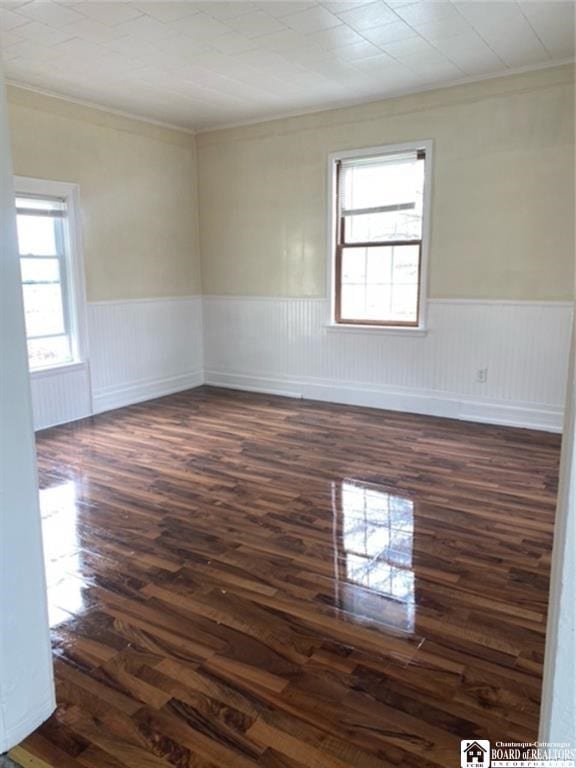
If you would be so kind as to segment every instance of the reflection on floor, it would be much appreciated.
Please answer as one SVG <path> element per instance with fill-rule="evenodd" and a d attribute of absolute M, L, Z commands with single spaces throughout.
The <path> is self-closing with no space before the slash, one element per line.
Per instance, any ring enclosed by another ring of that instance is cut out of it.
<path fill-rule="evenodd" d="M 414 632 L 415 602 L 412 556 L 414 528 L 413 519 L 414 502 L 410 498 L 388 492 L 384 488 L 354 480 L 346 479 L 333 484 L 335 576 L 335 588 L 338 607 L 359 618 L 364 617 L 372 622 L 385 623 L 387 627 L 410 633 Z"/>
<path fill-rule="evenodd" d="M 76 493 L 76 483 L 71 479 L 51 486 L 40 489 L 40 504 L 41 508 L 47 583 L 49 591 L 49 619 L 52 627 L 70 619 L 70 615 L 82 613 L 84 606 L 81 576 L 81 563 L 78 515 Z M 68 610 L 58 607 L 65 604 Z M 71 574 L 80 578 L 70 578 Z"/>
<path fill-rule="evenodd" d="M 374 768 L 458 765 L 461 739 L 534 740 L 537 730 L 553 515 L 560 440 L 556 435 L 202 388 L 44 432 L 37 442 L 59 711 L 13 754 L 56 768 L 311 768 Z"/>

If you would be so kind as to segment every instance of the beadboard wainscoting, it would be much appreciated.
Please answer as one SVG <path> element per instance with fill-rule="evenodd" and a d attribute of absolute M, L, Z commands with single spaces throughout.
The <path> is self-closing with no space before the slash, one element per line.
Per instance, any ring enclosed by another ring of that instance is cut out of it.
<path fill-rule="evenodd" d="M 203 355 L 202 300 L 200 296 L 192 297 L 113 301 L 89 303 L 87 308 L 88 340 L 88 362 L 32 373 L 31 378 L 35 430 L 77 420 L 90 415 L 195 387 L 203 383 Z"/>
<path fill-rule="evenodd" d="M 330 306 L 326 300 L 278 298 L 205 296 L 203 300 L 204 314 L 205 382 L 218 386 L 457 418 L 466 420 L 555 431 L 561 431 L 573 303 L 560 302 L 481 301 L 473 300 L 434 300 L 428 302 L 428 331 L 420 335 L 380 332 L 369 329 L 335 330 L 327 326 Z M 477 383 L 478 370 L 487 369 L 486 383 Z"/>
<path fill-rule="evenodd" d="M 198 386 L 203 382 L 203 355 L 202 300 L 200 296 L 178 298 L 96 302 L 88 305 L 88 320 L 93 406 L 94 414 Z"/>
<path fill-rule="evenodd" d="M 428 332 L 416 336 L 367 330 L 334 330 L 327 326 L 329 306 L 325 299 L 196 296 L 179 298 L 95 302 L 88 305 L 89 363 L 32 374 L 35 429 L 40 429 L 207 383 L 218 386 L 523 427 L 557 431 L 561 430 L 572 311 L 572 303 L 499 301 L 435 300 L 428 303 Z M 486 383 L 476 383 L 478 370 L 487 369 Z"/>
<path fill-rule="evenodd" d="M 92 411 L 89 367 L 87 363 L 79 363 L 73 365 L 38 371 L 31 373 L 31 382 L 34 428 L 38 430 L 73 421 L 90 415 Z"/>

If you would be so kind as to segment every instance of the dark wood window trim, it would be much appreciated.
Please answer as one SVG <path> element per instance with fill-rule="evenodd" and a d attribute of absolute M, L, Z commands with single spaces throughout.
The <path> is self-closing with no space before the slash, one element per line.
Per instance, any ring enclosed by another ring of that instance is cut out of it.
<path fill-rule="evenodd" d="M 336 213 L 335 220 L 335 299 L 334 303 L 335 315 L 334 319 L 336 324 L 364 326 L 376 326 L 386 328 L 419 328 L 421 319 L 422 281 L 423 238 L 408 240 L 357 242 L 346 242 L 345 216 L 340 207 L 341 203 L 340 189 L 342 160 L 335 160 L 335 193 L 336 197 L 335 206 Z M 418 271 L 418 291 L 416 311 L 416 320 L 410 321 L 348 318 L 342 315 L 342 255 L 344 248 L 367 248 L 403 246 L 414 245 L 419 246 Z M 417 150 L 416 159 L 425 161 L 426 155 L 425 150 Z M 384 156 L 384 152 L 382 155 L 375 155 L 373 157 Z M 427 179 L 423 182 L 426 186 Z M 423 216 L 427 214 L 424 210 Z M 422 229 L 424 232 L 424 221 Z"/>

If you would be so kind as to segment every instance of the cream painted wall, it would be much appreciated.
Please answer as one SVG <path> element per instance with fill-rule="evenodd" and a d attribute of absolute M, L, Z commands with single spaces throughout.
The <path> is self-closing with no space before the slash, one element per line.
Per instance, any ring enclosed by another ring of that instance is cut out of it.
<path fill-rule="evenodd" d="M 195 143 L 193 136 L 16 88 L 8 88 L 8 100 L 15 174 L 78 183 L 80 187 L 87 294 L 88 301 L 176 296 L 201 293 L 201 285 L 197 219 Z"/>
<path fill-rule="evenodd" d="M 203 134 L 197 137 L 203 286 L 205 294 L 263 296 L 320 297 L 326 294 L 326 158 L 330 151 L 429 138 L 435 142 L 429 296 L 437 298 L 564 300 L 573 298 L 574 246 L 574 69 L 566 66 L 348 108 Z"/>

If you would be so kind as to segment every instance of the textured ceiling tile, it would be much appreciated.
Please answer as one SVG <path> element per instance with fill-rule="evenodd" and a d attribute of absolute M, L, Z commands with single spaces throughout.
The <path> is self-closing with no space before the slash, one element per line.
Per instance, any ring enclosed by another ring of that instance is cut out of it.
<path fill-rule="evenodd" d="M 30 19 L 7 8 L 0 7 L 0 29 L 5 32 L 23 25 L 29 23 Z"/>
<path fill-rule="evenodd" d="M 521 9 L 551 57 L 574 57 L 576 36 L 575 32 L 576 26 L 575 16 L 576 12 L 576 5 L 572 2 L 558 2 L 551 0 L 544 2 L 533 1 L 520 3 Z"/>
<path fill-rule="evenodd" d="M 284 29 L 284 30 L 258 38 L 257 43 L 265 49 L 282 53 L 300 49 L 314 47 L 320 47 L 313 39 L 315 35 L 305 36 L 291 29 Z"/>
<path fill-rule="evenodd" d="M 226 21 L 258 10 L 256 3 L 242 1 L 224 2 L 220 0 L 213 0 L 209 2 L 198 3 L 198 8 L 212 17 L 222 21 Z"/>
<path fill-rule="evenodd" d="M 129 35 L 104 41 L 98 40 L 93 41 L 106 47 L 106 49 L 122 55 L 131 58 L 136 62 L 146 61 L 150 58 L 161 53 L 155 44 L 149 42 L 145 42 Z"/>
<path fill-rule="evenodd" d="M 96 43 L 107 43 L 115 40 L 120 37 L 124 37 L 126 33 L 119 27 L 112 27 L 105 25 L 98 21 L 81 16 L 79 21 L 66 25 L 65 31 L 74 37 Z"/>
<path fill-rule="evenodd" d="M 317 5 L 317 3 L 311 2 L 300 2 L 296 1 L 292 2 L 284 2 L 281 0 L 268 0 L 264 2 L 260 2 L 257 4 L 260 9 L 277 18 L 282 18 L 288 15 L 307 10 Z"/>
<path fill-rule="evenodd" d="M 383 25 L 385 23 L 398 21 L 398 16 L 383 2 L 377 1 L 337 14 L 346 24 L 359 31 Z"/>
<path fill-rule="evenodd" d="M 429 40 L 442 40 L 445 38 L 465 33 L 470 30 L 470 26 L 464 18 L 460 14 L 453 17 L 435 20 L 423 23 L 416 23 L 411 26 L 422 36 Z"/>
<path fill-rule="evenodd" d="M 361 7 L 361 6 L 370 4 L 374 2 L 374 0 L 352 0 L 348 2 L 343 2 L 336 0 L 334 2 L 330 2 L 330 0 L 326 0 L 326 2 L 322 2 L 321 5 L 329 10 L 333 13 L 338 14 Z"/>
<path fill-rule="evenodd" d="M 35 41 L 47 45 L 56 45 L 72 38 L 73 36 L 65 27 L 61 29 L 36 21 L 33 21 L 16 29 L 17 31 L 25 40 Z"/>
<path fill-rule="evenodd" d="M 83 19 L 83 16 L 71 7 L 63 6 L 50 0 L 40 3 L 29 3 L 19 8 L 19 13 L 30 19 L 42 22 L 55 27 L 60 27 Z"/>
<path fill-rule="evenodd" d="M 139 115 L 192 127 L 221 124 L 235 120 L 272 117 L 292 111 L 322 108 L 389 96 L 435 84 L 444 85 L 463 78 L 504 73 L 515 67 L 548 65 L 574 55 L 574 3 L 555 0 L 456 0 L 375 0 L 307 2 L 279 0 L 237 1 L 139 0 L 104 2 L 97 0 L 0 0 L 0 29 L 7 76 L 14 81 L 110 107 L 137 110 Z"/>
<path fill-rule="evenodd" d="M 177 33 L 205 41 L 210 39 L 214 39 L 231 31 L 230 27 L 202 12 L 196 14 L 190 15 L 185 18 L 175 22 L 171 22 L 165 25 Z"/>
<path fill-rule="evenodd" d="M 111 26 L 124 22 L 142 15 L 140 10 L 134 5 L 121 2 L 91 2 L 87 1 L 74 4 L 74 9 L 86 16 Z"/>
<path fill-rule="evenodd" d="M 3 57 L 7 62 L 15 59 L 19 60 L 18 71 L 25 70 L 27 64 L 49 61 L 58 58 L 58 53 L 55 47 L 43 45 L 40 43 L 29 41 L 22 41 L 3 47 Z"/>
<path fill-rule="evenodd" d="M 398 21 L 378 26 L 370 29 L 362 30 L 362 36 L 375 44 L 380 46 L 391 43 L 409 39 L 418 36 L 418 32 L 403 21 Z"/>
<path fill-rule="evenodd" d="M 419 56 L 424 60 L 428 60 L 440 56 L 438 50 L 427 41 L 420 37 L 415 37 L 405 40 L 388 43 L 382 46 L 386 53 L 393 57 L 400 60 L 407 57 L 412 57 Z"/>
<path fill-rule="evenodd" d="M 258 10 L 238 17 L 229 21 L 229 26 L 249 38 L 257 37 L 284 30 L 286 27 L 281 21 L 271 16 L 263 10 Z"/>
<path fill-rule="evenodd" d="M 490 19 L 485 19 L 475 23 L 475 28 L 480 35 L 502 60 L 510 67 L 519 67 L 547 60 L 549 55 L 531 26 L 519 10 L 519 17 L 511 17 L 497 25 L 493 24 Z"/>
<path fill-rule="evenodd" d="M 177 33 L 173 25 L 165 24 L 148 16 L 142 16 L 122 23 L 113 28 L 119 33 L 129 35 L 136 39 L 146 42 L 152 42 L 162 40 L 173 36 Z"/>
<path fill-rule="evenodd" d="M 442 50 L 449 60 L 456 64 L 466 75 L 477 75 L 484 71 L 489 72 L 501 71 L 505 65 L 497 55 L 480 37 L 477 33 L 472 30 L 465 34 L 448 38 L 442 41 Z"/>
<path fill-rule="evenodd" d="M 335 54 L 339 60 L 353 62 L 382 54 L 381 51 L 378 47 L 367 41 L 353 44 L 349 46 L 341 47 L 335 50 Z"/>
<path fill-rule="evenodd" d="M 329 50 L 362 42 L 365 38 L 345 24 L 340 25 L 329 29 L 321 30 L 307 36 L 308 39 L 312 40 L 320 46 Z"/>
<path fill-rule="evenodd" d="M 324 8 L 317 6 L 304 11 L 284 17 L 283 22 L 288 26 L 297 31 L 307 34 L 336 27 L 342 24 L 341 20 L 336 16 Z"/>
<path fill-rule="evenodd" d="M 395 10 L 398 16 L 411 25 L 415 25 L 434 22 L 440 22 L 451 19 L 460 15 L 457 10 L 451 2 L 440 2 L 442 1 L 426 2 L 421 1 L 398 7 Z"/>
<path fill-rule="evenodd" d="M 198 12 L 196 8 L 195 4 L 184 2 L 173 2 L 170 0 L 166 0 L 161 2 L 138 2 L 132 3 L 138 10 L 159 21 L 166 23 L 179 20 Z"/>
<path fill-rule="evenodd" d="M 254 40 L 236 32 L 231 32 L 224 35 L 218 36 L 212 43 L 215 49 L 225 54 L 233 55 L 239 53 L 249 50 L 253 50 L 257 44 Z"/>

